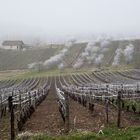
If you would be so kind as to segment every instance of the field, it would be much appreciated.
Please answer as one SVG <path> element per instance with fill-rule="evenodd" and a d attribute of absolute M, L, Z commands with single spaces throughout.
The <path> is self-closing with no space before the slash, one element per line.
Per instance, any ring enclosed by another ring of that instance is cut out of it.
<path fill-rule="evenodd" d="M 0 135 L 2 140 L 5 140 L 9 138 L 11 133 L 12 134 L 16 135 L 17 139 L 61 139 L 107 139 L 120 139 L 124 140 L 131 139 L 139 139 L 140 137 L 139 133 L 140 129 L 140 87 L 139 83 L 140 79 L 140 73 L 139 69 L 121 70 L 109 69 L 111 70 L 89 69 L 74 70 L 68 69 L 62 71 L 54 69 L 54 70 L 38 72 L 30 71 L 13 71 L 8 75 L 8 70 L 0 81 L 1 97 L 0 112 L 1 116 L 0 127 Z M 10 116 L 14 116 L 14 120 L 10 123 Z M 103 131 L 98 135 L 99 130 Z M 12 74 L 12 79 L 8 76 Z M 12 99 L 10 103 L 9 95 Z"/>

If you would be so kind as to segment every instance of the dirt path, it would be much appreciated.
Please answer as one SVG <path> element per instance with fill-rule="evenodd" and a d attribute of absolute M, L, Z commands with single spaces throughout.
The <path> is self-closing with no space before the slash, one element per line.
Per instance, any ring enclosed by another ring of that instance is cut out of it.
<path fill-rule="evenodd" d="M 58 111 L 58 106 L 55 93 L 54 84 L 54 82 L 52 85 L 49 93 L 45 100 L 38 106 L 36 110 L 31 117 L 26 123 L 23 128 L 23 131 L 37 132 L 37 131 L 41 132 L 54 133 L 52 134 L 58 133 L 59 129 L 60 131 L 62 120 L 60 116 L 59 109 Z"/>

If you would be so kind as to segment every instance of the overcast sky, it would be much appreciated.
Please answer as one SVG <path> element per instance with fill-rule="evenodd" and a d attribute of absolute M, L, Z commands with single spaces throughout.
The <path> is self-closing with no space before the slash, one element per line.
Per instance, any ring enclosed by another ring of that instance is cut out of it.
<path fill-rule="evenodd" d="M 0 37 L 4 36 L 5 37 L 10 37 L 25 36 L 32 36 L 36 37 L 41 36 L 55 37 L 74 36 L 81 36 L 97 34 L 103 33 L 113 35 L 119 34 L 123 34 L 126 36 L 140 35 L 140 0 L 0 0 Z"/>

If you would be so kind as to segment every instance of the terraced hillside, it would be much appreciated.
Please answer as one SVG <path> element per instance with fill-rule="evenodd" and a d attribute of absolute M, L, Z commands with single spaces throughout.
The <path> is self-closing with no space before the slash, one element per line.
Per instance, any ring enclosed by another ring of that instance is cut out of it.
<path fill-rule="evenodd" d="M 117 49 L 119 47 L 123 49 L 127 46 L 126 45 L 130 44 L 130 43 L 134 45 L 134 52 L 132 56 L 132 61 L 128 64 L 135 67 L 138 67 L 139 68 L 140 63 L 139 59 L 140 61 L 140 41 L 138 38 L 137 40 L 133 40 L 129 41 L 130 40 L 116 41 L 116 44 L 117 42 L 116 47 L 117 45 L 118 43 L 118 45 Z M 126 64 L 124 57 L 122 57 L 120 63 L 122 65 Z"/>
<path fill-rule="evenodd" d="M 74 46 L 70 48 L 64 59 L 65 59 L 65 64 L 66 62 L 67 67 L 71 67 L 76 61 L 79 56 L 83 51 L 85 48 L 87 44 L 88 43 L 81 43 L 77 44 L 73 45 Z"/>
<path fill-rule="evenodd" d="M 20 51 L 4 50 L 0 49 L 0 70 L 26 69 L 28 68 L 28 64 L 40 61 L 44 62 L 46 60 L 55 55 L 59 53 L 60 50 L 65 47 L 63 45 L 59 45 L 56 47 L 57 46 L 53 47 L 54 46 L 41 48 L 32 49 L 24 51 Z M 111 41 L 108 45 L 109 50 L 101 53 L 105 56 L 104 57 L 99 65 L 104 66 L 111 66 L 113 62 L 116 53 L 115 51 L 119 48 L 121 48 L 123 51 L 127 45 L 132 44 L 134 47 L 134 51 L 132 55 L 132 59 L 128 64 L 123 56 L 120 57 L 120 65 L 124 66 L 125 65 L 129 65 L 132 67 L 139 68 L 140 66 L 140 40 L 138 39 L 136 40 Z M 71 47 L 69 48 L 64 57 L 63 60 L 64 65 L 69 68 L 73 66 L 81 56 L 81 55 L 85 50 L 86 46 L 87 48 L 87 43 L 76 43 Z M 90 64 L 86 59 L 85 59 L 82 66 L 80 67 L 91 67 L 96 66 L 93 59 Z M 100 42 L 96 44 L 97 47 L 100 46 Z"/>

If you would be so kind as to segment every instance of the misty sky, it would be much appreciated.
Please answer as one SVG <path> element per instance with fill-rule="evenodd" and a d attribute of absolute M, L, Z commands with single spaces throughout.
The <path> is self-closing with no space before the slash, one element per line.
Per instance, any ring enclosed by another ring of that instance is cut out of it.
<path fill-rule="evenodd" d="M 0 0 L 0 37 L 7 37 L 28 36 L 32 36 L 36 37 L 41 36 L 47 36 L 48 38 L 53 36 L 55 37 L 74 36 L 78 35 L 80 36 L 98 34 L 103 33 L 111 35 L 122 34 L 127 36 L 136 35 L 140 35 L 140 0 Z"/>

